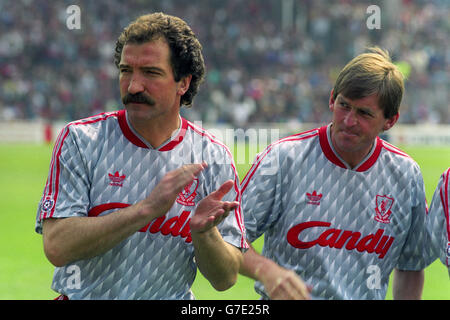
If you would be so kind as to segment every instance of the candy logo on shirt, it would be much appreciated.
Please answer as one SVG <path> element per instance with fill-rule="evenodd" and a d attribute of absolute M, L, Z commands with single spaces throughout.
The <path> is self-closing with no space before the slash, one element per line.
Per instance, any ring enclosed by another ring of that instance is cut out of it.
<path fill-rule="evenodd" d="M 390 223 L 389 217 L 392 213 L 391 209 L 394 202 L 394 199 L 384 195 L 383 196 L 377 195 L 376 198 L 376 209 L 375 207 L 376 214 L 374 219 L 379 222 L 387 224 L 388 223 Z"/>
<path fill-rule="evenodd" d="M 192 242 L 190 227 L 190 211 L 183 211 L 181 215 L 168 218 L 164 216 L 157 218 L 138 231 L 141 232 L 149 232 L 155 234 L 159 232 L 164 235 L 170 235 L 174 237 L 180 236 L 181 238 L 185 238 L 185 242 L 188 243 Z"/>
<path fill-rule="evenodd" d="M 180 192 L 176 201 L 180 204 L 187 206 L 193 206 L 195 205 L 194 201 L 193 201 L 197 194 L 196 192 L 199 183 L 197 178 L 195 178 L 192 183 L 189 184 L 185 186 L 183 190 Z"/>
<path fill-rule="evenodd" d="M 334 227 L 330 228 L 331 223 L 319 221 L 308 221 L 296 225 L 289 230 L 287 234 L 287 240 L 289 244 L 298 249 L 308 249 L 317 245 L 324 247 L 328 247 L 336 249 L 356 250 L 361 253 L 365 252 L 378 254 L 378 259 L 383 259 L 388 252 L 395 238 L 386 234 L 384 229 L 378 229 L 376 233 L 363 236 L 360 231 L 342 230 Z M 318 235 L 317 238 L 307 241 L 304 239 L 312 235 Z"/>

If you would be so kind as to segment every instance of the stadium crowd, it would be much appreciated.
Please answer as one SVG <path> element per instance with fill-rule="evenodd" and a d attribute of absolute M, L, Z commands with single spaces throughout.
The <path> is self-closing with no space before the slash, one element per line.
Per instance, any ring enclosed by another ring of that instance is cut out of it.
<path fill-rule="evenodd" d="M 306 122 L 323 123 L 329 121 L 328 98 L 337 72 L 349 60 L 367 46 L 376 45 L 387 48 L 408 78 L 401 110 L 400 123 L 450 123 L 449 93 L 450 65 L 450 52 L 448 46 L 450 30 L 449 5 L 447 0 L 416 0 L 374 1 L 381 9 L 381 29 L 369 29 L 365 23 L 370 14 L 366 12 L 369 2 L 349 0 L 330 1 L 296 0 L 200 0 L 186 1 L 180 0 L 78 1 L 16 0 L 0 2 L 0 120 L 25 119 L 73 120 L 101 112 L 120 108 L 117 71 L 113 61 L 115 42 L 122 29 L 133 19 L 143 13 L 161 11 L 182 17 L 192 26 L 204 48 L 204 55 L 208 73 L 191 110 L 183 114 L 189 119 L 210 122 L 226 122 L 238 127 L 245 127 L 257 122 Z M 67 7 L 74 4 L 81 8 L 81 29 L 70 30 L 66 25 Z"/>

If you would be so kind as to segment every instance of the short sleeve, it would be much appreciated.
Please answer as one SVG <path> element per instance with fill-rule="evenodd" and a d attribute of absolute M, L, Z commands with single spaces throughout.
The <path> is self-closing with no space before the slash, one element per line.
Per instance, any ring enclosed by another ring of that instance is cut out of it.
<path fill-rule="evenodd" d="M 36 233 L 42 233 L 42 220 L 50 218 L 62 218 L 78 216 L 87 216 L 89 204 L 89 180 L 84 160 L 76 143 L 75 132 L 70 130 L 70 126 L 66 126 L 60 133 L 54 147 L 47 179 L 43 194 L 38 205 L 35 228 Z"/>
<path fill-rule="evenodd" d="M 431 238 L 432 256 L 432 260 L 439 258 L 440 260 L 445 266 L 450 267 L 450 224 L 449 211 L 450 189 L 449 185 L 450 175 L 450 168 L 448 168 L 441 176 L 433 195 L 428 215 L 427 224 L 427 228 Z"/>
<path fill-rule="evenodd" d="M 248 239 L 252 242 L 261 236 L 265 231 L 269 229 L 278 218 L 282 211 L 281 194 L 281 182 L 279 166 L 279 151 L 278 146 L 270 146 L 256 157 L 254 162 L 241 184 L 242 196 L 242 204 L 244 215 L 244 219 L 247 231 Z"/>
<path fill-rule="evenodd" d="M 429 259 L 431 249 L 428 244 L 430 243 L 429 235 L 426 229 L 427 208 L 424 184 L 422 175 L 416 163 L 416 169 L 411 180 L 411 222 L 407 237 L 401 253 L 397 263 L 397 269 L 402 270 L 416 271 L 424 269 L 430 262 Z"/>
<path fill-rule="evenodd" d="M 246 241 L 246 230 L 242 216 L 240 184 L 234 161 L 230 152 L 226 146 L 222 146 L 217 153 L 217 147 L 215 148 L 214 157 L 210 162 L 206 171 L 207 179 L 209 187 L 208 194 L 218 189 L 222 184 L 228 180 L 233 180 L 234 183 L 232 189 L 221 199 L 224 201 L 235 201 L 239 202 L 238 208 L 232 211 L 225 220 L 218 225 L 218 229 L 225 241 L 244 251 L 249 247 Z"/>

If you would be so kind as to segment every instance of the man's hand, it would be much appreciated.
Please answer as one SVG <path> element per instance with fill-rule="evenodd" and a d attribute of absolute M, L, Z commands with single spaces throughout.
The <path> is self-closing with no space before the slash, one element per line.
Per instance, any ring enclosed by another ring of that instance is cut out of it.
<path fill-rule="evenodd" d="M 310 299 L 310 294 L 311 290 L 294 271 L 285 269 L 278 265 L 275 267 L 271 268 L 270 272 L 265 272 L 260 278 L 271 300 L 305 300 Z"/>
<path fill-rule="evenodd" d="M 312 287 L 308 286 L 294 271 L 283 268 L 274 261 L 257 253 L 248 240 L 249 248 L 246 253 L 245 251 L 243 264 L 241 264 L 240 273 L 255 280 L 259 281 L 263 284 L 270 299 L 275 300 L 306 300 L 310 299 L 310 294 L 312 290 Z"/>
<path fill-rule="evenodd" d="M 191 183 L 200 172 L 206 168 L 206 163 L 200 164 L 189 164 L 168 173 L 162 179 L 152 191 L 148 197 L 136 204 L 96 218 L 78 217 L 73 217 L 62 219 L 48 219 L 43 222 L 43 230 L 44 250 L 50 262 L 59 267 L 74 261 L 93 257 L 106 252 L 156 218 L 165 215 L 173 205 L 178 195 L 187 184 Z"/>
<path fill-rule="evenodd" d="M 194 214 L 191 218 L 190 225 L 192 240 L 196 262 L 200 271 L 216 290 L 222 291 L 228 289 L 236 282 L 239 270 L 242 260 L 242 254 L 240 250 L 234 246 L 224 241 L 216 226 L 222 222 L 228 215 L 230 211 L 235 209 L 239 206 L 239 202 L 234 202 L 222 201 L 222 198 L 234 187 L 234 180 L 228 180 L 217 189 L 199 202 Z"/>
<path fill-rule="evenodd" d="M 153 217 L 156 218 L 165 215 L 170 210 L 179 194 L 185 186 L 192 182 L 199 173 L 207 167 L 207 165 L 204 161 L 202 164 L 191 164 L 185 165 L 175 170 L 171 171 L 165 175 L 152 191 L 148 197 L 139 204 L 146 210 L 144 211 L 153 212 Z"/>
<path fill-rule="evenodd" d="M 226 218 L 230 212 L 239 206 L 239 202 L 233 201 L 235 202 L 220 201 L 231 189 L 234 185 L 234 180 L 228 180 L 215 191 L 210 194 L 205 198 L 201 200 L 190 222 L 191 232 L 202 233 L 216 226 Z"/>

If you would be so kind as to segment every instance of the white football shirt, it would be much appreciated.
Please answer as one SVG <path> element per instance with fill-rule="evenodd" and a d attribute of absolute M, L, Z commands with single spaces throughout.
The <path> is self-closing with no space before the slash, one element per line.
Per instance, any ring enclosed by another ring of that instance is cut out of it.
<path fill-rule="evenodd" d="M 307 284 L 312 286 L 312 297 L 316 299 L 384 299 L 391 271 L 395 268 L 406 270 L 421 270 L 427 266 L 424 256 L 427 234 L 425 226 L 426 214 L 426 204 L 423 179 L 418 165 L 406 154 L 378 137 L 371 151 L 359 165 L 352 169 L 341 159 L 332 146 L 330 136 L 330 125 L 288 137 L 273 143 L 257 156 L 253 165 L 241 183 L 242 205 L 247 233 L 252 242 L 264 233 L 264 245 L 262 254 L 288 269 L 294 270 Z M 261 283 L 255 282 L 256 291 L 266 298 L 266 293 Z"/>
<path fill-rule="evenodd" d="M 433 247 L 433 260 L 437 258 L 449 269 L 449 276 L 450 274 L 450 212 L 449 208 L 450 198 L 450 188 L 449 184 L 450 176 L 450 168 L 448 168 L 441 176 L 433 196 L 428 215 L 428 227 L 431 238 L 431 243 Z"/>
<path fill-rule="evenodd" d="M 166 215 L 152 221 L 146 226 L 105 253 L 90 259 L 77 261 L 55 269 L 52 288 L 70 299 L 194 299 L 190 289 L 197 271 L 190 232 L 190 218 L 200 200 L 215 190 L 227 180 L 232 179 L 235 183 L 234 187 L 223 199 L 227 201 L 240 201 L 240 187 L 232 156 L 228 148 L 201 128 L 182 118 L 180 127 L 167 142 L 154 150 L 130 125 L 125 110 L 102 114 L 70 123 L 62 130 L 55 144 L 46 185 L 38 208 L 36 220 L 36 231 L 42 234 L 42 221 L 47 218 L 90 217 L 104 215 L 145 199 L 165 174 L 185 164 L 207 162 L 208 166 L 195 180 L 180 193 L 174 205 Z M 218 226 L 224 240 L 239 248 L 246 248 L 245 233 L 240 206 Z"/>

